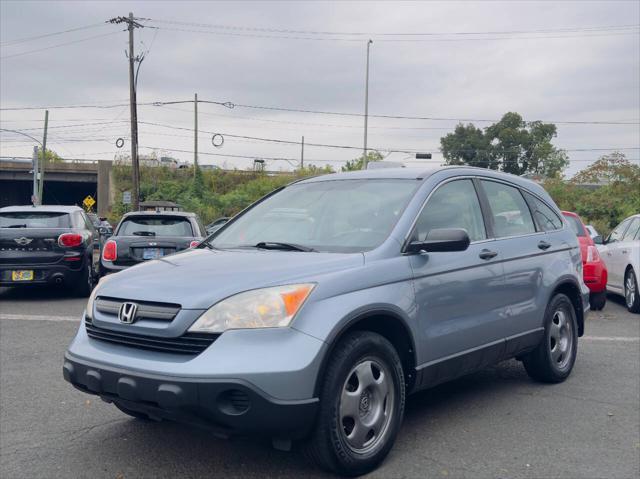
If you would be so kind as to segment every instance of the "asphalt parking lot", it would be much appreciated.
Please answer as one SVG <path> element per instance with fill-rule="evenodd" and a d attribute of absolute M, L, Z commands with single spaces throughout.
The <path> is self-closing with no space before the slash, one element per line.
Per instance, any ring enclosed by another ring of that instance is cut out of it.
<path fill-rule="evenodd" d="M 603 312 L 590 313 L 585 336 L 580 342 L 577 364 L 570 379 L 561 385 L 542 385 L 530 381 L 519 362 L 510 361 L 409 398 L 403 427 L 394 449 L 382 467 L 369 476 L 379 478 L 550 478 L 638 478 L 640 474 L 640 316 L 628 313 L 619 299 L 611 298 Z M 248 439 L 219 440 L 204 431 L 172 423 L 146 423 L 132 419 L 100 400 L 78 392 L 62 379 L 62 354 L 76 331 L 86 300 L 68 297 L 56 290 L 0 290 L 0 478 L 86 478 L 199 477 L 224 478 L 247 477 L 327 477 L 306 463 L 301 454 L 274 451 L 267 442 Z"/>

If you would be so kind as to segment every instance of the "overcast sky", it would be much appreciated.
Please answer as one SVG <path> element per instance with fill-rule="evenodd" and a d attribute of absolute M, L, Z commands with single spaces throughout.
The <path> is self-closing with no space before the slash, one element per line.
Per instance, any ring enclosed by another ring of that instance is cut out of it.
<path fill-rule="evenodd" d="M 105 20 L 133 12 L 146 27 L 135 30 L 135 52 L 147 51 L 139 73 L 138 102 L 192 100 L 195 92 L 203 100 L 249 105 L 363 114 L 366 42 L 371 37 L 369 114 L 441 118 L 449 120 L 369 119 L 369 146 L 386 154 L 390 150 L 434 152 L 434 163 L 440 163 L 439 138 L 453 129 L 458 119 L 499 119 L 506 111 L 518 111 L 525 119 L 561 122 L 619 122 L 628 124 L 558 123 L 557 146 L 567 149 L 571 160 L 569 176 L 612 149 L 620 149 L 630 158 L 640 163 L 640 1 L 497 2 L 180 2 L 170 1 L 112 2 L 0 1 L 0 114 L 1 128 L 17 129 L 41 138 L 44 110 L 4 110 L 13 107 L 69 105 L 123 105 L 129 101 L 127 35 L 123 25 L 102 24 Z M 363 118 L 200 104 L 200 162 L 242 168 L 250 166 L 252 157 L 300 158 L 300 146 L 234 138 L 228 135 L 259 137 L 313 143 L 363 146 Z M 108 108 L 51 109 L 48 145 L 63 157 L 107 159 L 129 151 L 128 106 Z M 176 128 L 193 128 L 193 103 L 163 106 L 141 105 L 138 110 L 139 121 L 173 126 L 140 125 L 140 153 L 156 152 L 193 162 L 193 133 Z M 330 163 L 337 167 L 361 151 L 306 146 L 305 161 L 319 165 Z M 1 156 L 31 156 L 33 141 L 2 132 Z M 224 146 L 215 149 L 207 132 L 226 133 Z M 291 168 L 286 161 L 267 161 L 268 169 Z M 80 30 L 24 41 L 30 37 L 89 26 Z M 401 161 L 410 153 L 394 152 L 387 159 Z M 121 150 L 114 145 L 120 136 L 127 141 Z"/>

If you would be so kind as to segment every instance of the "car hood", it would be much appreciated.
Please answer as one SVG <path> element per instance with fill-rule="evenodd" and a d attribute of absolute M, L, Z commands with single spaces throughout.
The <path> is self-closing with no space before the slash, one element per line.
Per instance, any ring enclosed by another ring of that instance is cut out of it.
<path fill-rule="evenodd" d="M 313 282 L 317 276 L 364 265 L 364 258 L 361 253 L 349 254 L 314 253 L 258 250 L 228 251 L 204 249 L 195 249 L 138 265 L 109 276 L 102 280 L 98 286 L 97 296 L 143 301 L 180 304 L 183 309 L 206 309 L 221 300 L 234 294 L 247 290 L 301 281 Z"/>

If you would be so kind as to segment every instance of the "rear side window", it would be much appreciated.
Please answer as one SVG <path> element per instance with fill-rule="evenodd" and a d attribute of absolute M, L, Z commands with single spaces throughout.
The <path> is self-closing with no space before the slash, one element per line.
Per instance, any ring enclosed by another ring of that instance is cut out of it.
<path fill-rule="evenodd" d="M 424 241 L 431 229 L 450 228 L 462 228 L 466 230 L 471 241 L 486 239 L 486 233 L 479 202 L 472 180 L 457 180 L 448 183 L 438 188 L 428 201 L 425 207 L 419 216 L 414 234 L 414 240 Z"/>
<path fill-rule="evenodd" d="M 622 241 L 630 241 L 637 237 L 638 233 L 640 229 L 640 218 L 634 218 L 631 223 L 623 237 Z"/>
<path fill-rule="evenodd" d="M 494 232 L 496 237 L 506 237 L 523 235 L 533 233 L 536 231 L 530 211 L 521 193 L 517 188 L 505 184 L 492 181 L 481 180 L 486 195 L 490 206 L 494 227 Z"/>
<path fill-rule="evenodd" d="M 565 217 L 569 225 L 576 235 L 576 236 L 581 237 L 586 236 L 585 233 L 583 226 L 579 218 L 576 217 L 572 215 L 565 215 Z"/>
<path fill-rule="evenodd" d="M 524 193 L 534 217 L 540 228 L 544 231 L 550 231 L 562 229 L 562 220 L 554 211 L 538 198 L 528 193 L 524 192 Z M 569 218 L 575 218 L 580 224 L 580 220 L 574 217 L 566 217 Z M 577 236 L 584 236 L 584 230 L 582 233 Z M 582 230 L 582 226 L 578 229 Z"/>
<path fill-rule="evenodd" d="M 0 228 L 71 228 L 71 221 L 68 213 L 56 212 L 28 211 L 23 212 L 6 212 L 0 213 Z"/>
<path fill-rule="evenodd" d="M 121 224 L 117 234 L 120 236 L 171 236 L 190 237 L 194 236 L 190 222 L 187 218 L 175 217 L 157 217 L 159 216 L 147 217 L 142 216 L 140 217 L 131 217 L 124 220 Z"/>

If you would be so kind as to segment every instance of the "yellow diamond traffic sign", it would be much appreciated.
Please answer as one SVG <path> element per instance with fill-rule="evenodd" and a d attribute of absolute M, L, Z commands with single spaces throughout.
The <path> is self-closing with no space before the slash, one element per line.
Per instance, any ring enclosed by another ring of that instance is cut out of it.
<path fill-rule="evenodd" d="M 83 201 L 83 206 L 84 204 L 85 208 L 90 209 L 96 202 L 92 196 L 90 195 L 88 195 Z"/>

